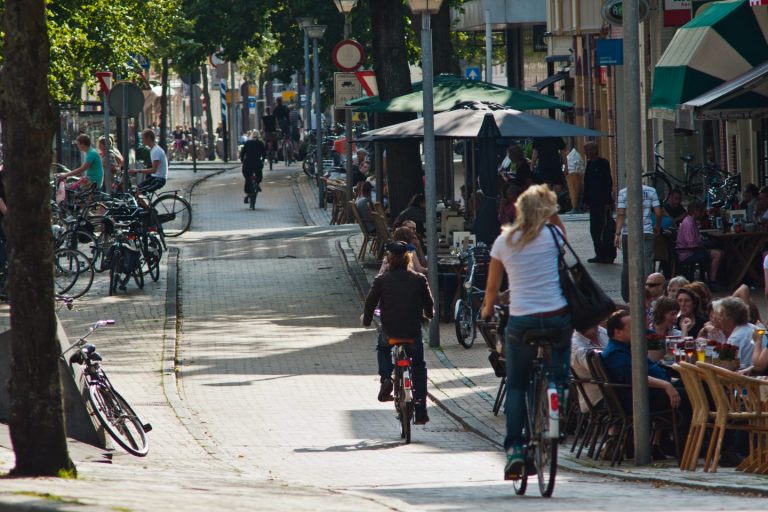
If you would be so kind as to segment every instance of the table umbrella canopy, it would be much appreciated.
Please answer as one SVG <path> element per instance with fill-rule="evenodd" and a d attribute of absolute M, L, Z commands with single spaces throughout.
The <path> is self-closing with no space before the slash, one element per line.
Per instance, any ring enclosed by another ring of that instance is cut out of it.
<path fill-rule="evenodd" d="M 501 108 L 493 110 L 493 106 L 481 104 L 474 104 L 467 108 L 440 113 L 434 116 L 435 137 L 439 139 L 473 139 L 482 137 L 481 130 L 486 113 L 492 113 L 500 138 L 547 137 L 557 136 L 564 137 L 591 137 L 604 136 L 604 133 L 508 108 Z M 364 142 L 373 141 L 419 139 L 423 138 L 423 119 L 417 119 L 365 132 L 358 140 Z"/>
<path fill-rule="evenodd" d="M 652 116 L 673 119 L 676 107 L 761 64 L 768 58 L 768 6 L 750 6 L 748 0 L 713 2 L 707 9 L 677 31 L 655 68 L 650 106 Z"/>
<path fill-rule="evenodd" d="M 434 111 L 439 112 L 451 110 L 456 104 L 468 101 L 485 101 L 499 104 L 519 110 L 572 109 L 573 103 L 560 100 L 554 97 L 534 92 L 529 92 L 479 81 L 467 80 L 448 74 L 442 74 L 435 77 L 433 90 L 434 104 Z M 362 98 L 347 102 L 356 111 L 377 113 L 382 112 L 423 112 L 423 105 L 422 82 L 413 83 L 414 92 L 388 100 L 380 100 L 378 96 Z"/>

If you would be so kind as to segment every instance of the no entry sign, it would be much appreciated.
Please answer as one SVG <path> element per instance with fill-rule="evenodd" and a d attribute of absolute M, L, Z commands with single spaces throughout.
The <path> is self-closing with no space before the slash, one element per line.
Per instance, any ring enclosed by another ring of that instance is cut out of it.
<path fill-rule="evenodd" d="M 349 72 L 356 71 L 362 65 L 365 55 L 363 48 L 357 41 L 351 39 L 341 40 L 334 48 L 332 55 L 332 59 L 337 68 L 341 71 Z"/>

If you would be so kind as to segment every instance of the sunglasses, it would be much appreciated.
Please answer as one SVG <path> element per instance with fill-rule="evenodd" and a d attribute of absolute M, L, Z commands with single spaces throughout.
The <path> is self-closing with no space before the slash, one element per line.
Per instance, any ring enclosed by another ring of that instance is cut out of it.
<path fill-rule="evenodd" d="M 644 285 L 648 287 L 654 287 L 661 286 L 664 284 L 662 283 L 654 283 L 648 282 Z"/>

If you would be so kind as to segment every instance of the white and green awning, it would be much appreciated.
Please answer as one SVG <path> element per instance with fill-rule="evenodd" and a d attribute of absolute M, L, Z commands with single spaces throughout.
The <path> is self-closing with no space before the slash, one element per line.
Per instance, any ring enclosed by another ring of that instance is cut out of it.
<path fill-rule="evenodd" d="M 673 118 L 676 106 L 699 96 L 757 66 L 768 60 L 768 6 L 751 6 L 749 0 L 714 2 L 707 9 L 677 31 L 655 68 L 650 106 L 652 117 Z"/>

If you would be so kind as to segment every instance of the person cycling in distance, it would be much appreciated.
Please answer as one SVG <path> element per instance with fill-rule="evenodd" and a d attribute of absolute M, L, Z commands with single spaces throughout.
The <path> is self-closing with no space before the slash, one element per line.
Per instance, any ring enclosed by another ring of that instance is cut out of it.
<path fill-rule="evenodd" d="M 362 325 L 367 327 L 371 325 L 375 309 L 379 306 L 381 317 L 381 332 L 377 347 L 378 365 L 381 385 L 377 400 L 384 402 L 393 400 L 391 394 L 393 390 L 391 351 L 390 339 L 411 340 L 413 342 L 405 345 L 405 351 L 411 359 L 414 390 L 415 425 L 425 425 L 429 420 L 426 404 L 427 375 L 421 331 L 422 316 L 432 317 L 434 313 L 434 303 L 426 277 L 411 269 L 411 256 L 408 245 L 401 241 L 387 243 L 387 257 L 388 269 L 375 278 L 365 301 L 364 310 L 361 320 Z"/>
<path fill-rule="evenodd" d="M 504 272 L 508 275 L 509 289 L 509 318 L 504 335 L 507 379 L 506 402 L 506 422 L 507 432 L 504 444 L 507 457 L 504 473 L 505 480 L 519 479 L 525 467 L 524 452 L 525 396 L 531 368 L 537 349 L 522 342 L 525 333 L 532 329 L 561 329 L 561 338 L 551 352 L 550 369 L 561 397 L 568 384 L 570 357 L 570 339 L 572 334 L 571 315 L 560 284 L 558 269 L 558 257 L 565 230 L 557 214 L 557 196 L 545 185 L 534 185 L 521 194 L 515 203 L 516 217 L 513 224 L 507 224 L 493 244 L 485 297 L 481 313 L 482 319 L 491 319 Z M 548 225 L 553 225 L 557 234 L 557 243 Z"/>
<path fill-rule="evenodd" d="M 261 192 L 260 184 L 263 178 L 263 173 L 264 159 L 266 156 L 266 149 L 264 144 L 260 139 L 257 131 L 253 131 L 250 139 L 245 142 L 241 149 L 239 156 L 242 166 L 242 173 L 245 179 L 244 186 L 244 191 L 245 195 L 244 203 L 248 203 L 252 185 L 251 178 L 256 173 L 256 189 Z"/>
<path fill-rule="evenodd" d="M 149 174 L 143 181 L 137 187 L 140 193 L 146 194 L 153 192 L 161 188 L 165 185 L 167 176 L 168 166 L 167 158 L 165 153 L 161 147 L 155 143 L 155 135 L 153 130 L 149 129 L 142 130 L 142 143 L 150 149 L 150 153 L 151 167 L 144 169 L 132 169 L 128 172 L 133 175 L 138 174 Z"/>

